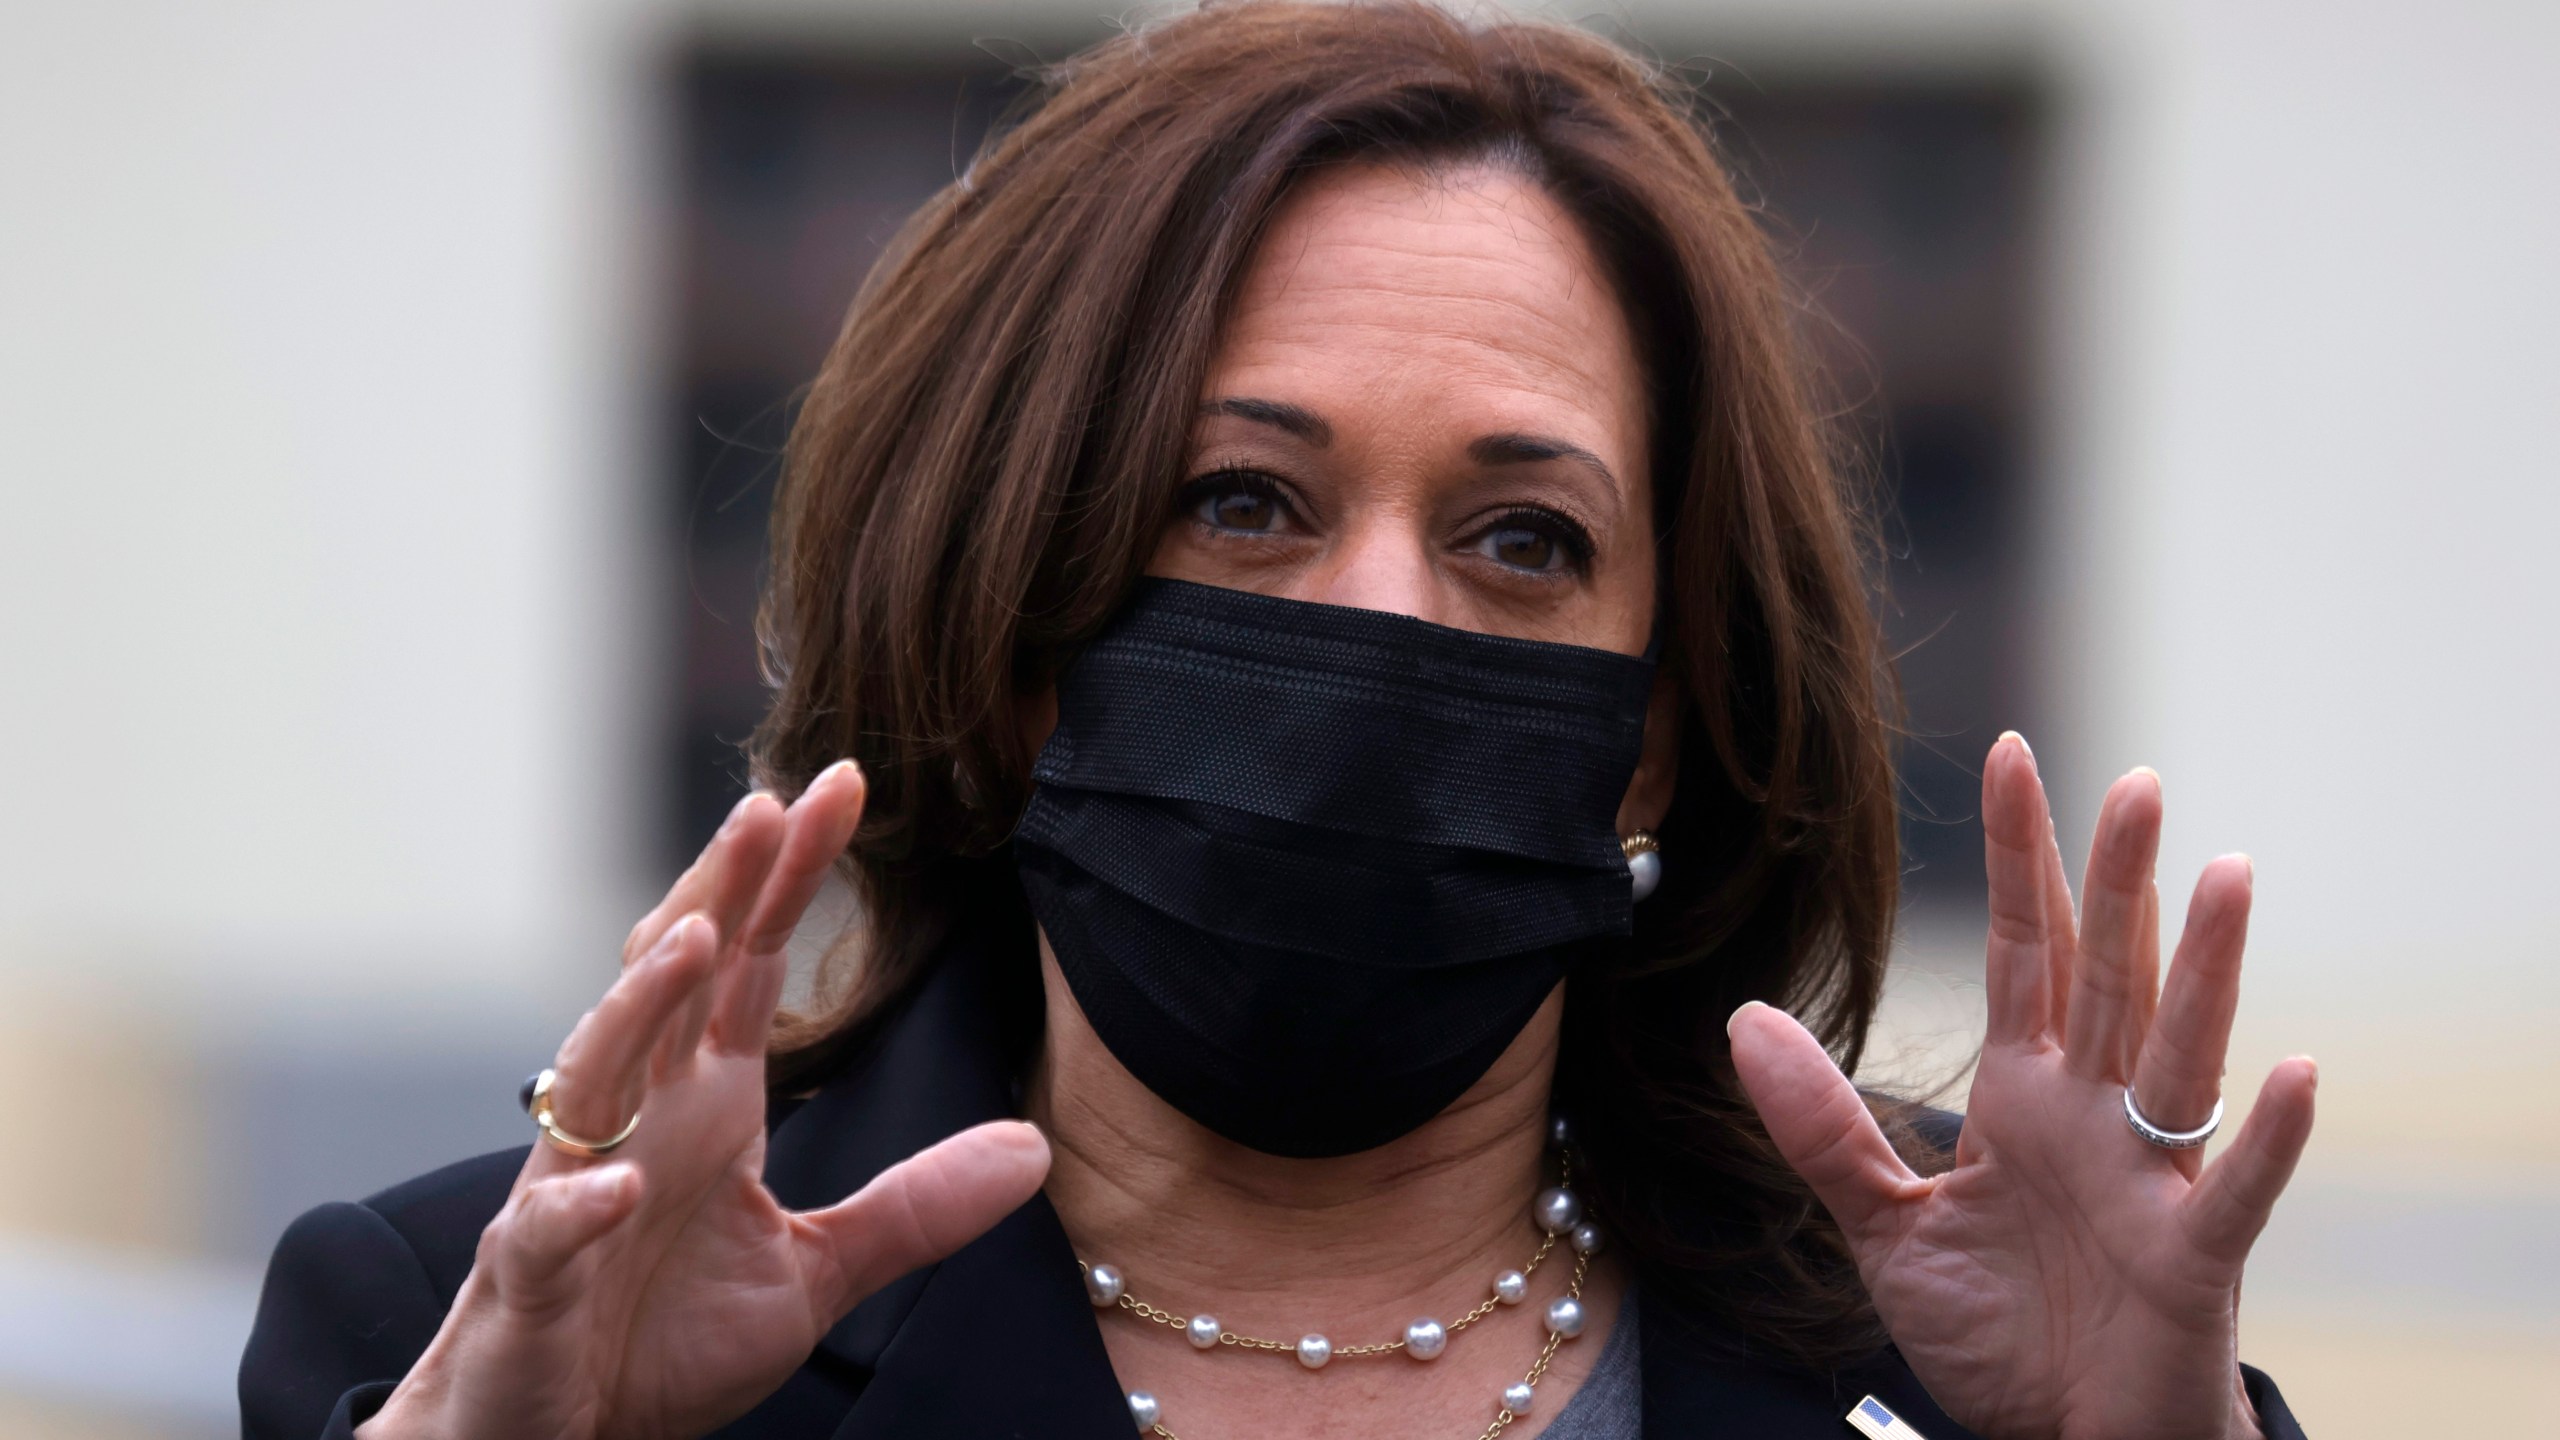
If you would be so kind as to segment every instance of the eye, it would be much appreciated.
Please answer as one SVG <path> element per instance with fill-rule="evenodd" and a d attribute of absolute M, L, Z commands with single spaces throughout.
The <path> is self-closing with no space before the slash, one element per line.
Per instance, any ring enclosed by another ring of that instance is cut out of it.
<path fill-rule="evenodd" d="M 1223 471 L 1200 477 L 1186 485 L 1181 496 L 1181 507 L 1197 522 L 1217 530 L 1247 534 L 1270 533 L 1281 529 L 1288 515 L 1288 504 L 1271 478 L 1250 471 Z"/>
<path fill-rule="evenodd" d="M 1487 537 L 1486 546 L 1492 556 L 1506 564 L 1526 570 L 1542 571 L 1552 569 L 1562 557 L 1562 550 L 1553 537 L 1525 527 L 1510 526 L 1494 531 Z"/>
<path fill-rule="evenodd" d="M 1540 510 L 1525 510 L 1506 515 L 1478 535 L 1471 547 L 1478 553 L 1512 569 L 1535 573 L 1551 573 L 1578 569 L 1591 558 L 1592 544 L 1581 526 L 1563 516 Z"/>

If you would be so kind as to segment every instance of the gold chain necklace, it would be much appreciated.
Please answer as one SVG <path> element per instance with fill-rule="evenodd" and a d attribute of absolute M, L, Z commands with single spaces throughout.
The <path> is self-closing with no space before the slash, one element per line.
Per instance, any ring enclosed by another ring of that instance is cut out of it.
<path fill-rule="evenodd" d="M 1118 1308 L 1143 1321 L 1181 1331 L 1192 1346 L 1204 1352 L 1224 1348 L 1294 1356 L 1304 1369 L 1320 1369 L 1337 1357 L 1365 1357 L 1401 1352 L 1422 1363 L 1438 1358 L 1452 1337 L 1504 1306 L 1521 1304 L 1527 1297 L 1529 1280 L 1562 1238 L 1573 1248 L 1575 1265 L 1564 1294 L 1549 1303 L 1543 1315 L 1547 1338 L 1523 1379 L 1503 1390 L 1495 1416 L 1477 1440 L 1495 1440 L 1512 1422 L 1530 1411 L 1537 1390 L 1562 1343 L 1580 1335 L 1588 1319 L 1580 1298 L 1590 1260 L 1604 1241 L 1598 1226 L 1584 1217 L 1582 1204 L 1570 1188 L 1570 1157 L 1562 1159 L 1559 1185 L 1539 1192 L 1530 1209 L 1542 1236 L 1536 1251 L 1523 1267 L 1496 1275 L 1490 1295 L 1448 1326 L 1429 1316 L 1412 1321 L 1400 1339 L 1337 1348 L 1322 1332 L 1309 1332 L 1294 1343 L 1251 1336 L 1230 1330 L 1207 1312 L 1185 1317 L 1136 1297 L 1128 1289 L 1125 1275 L 1113 1265 L 1080 1261 L 1089 1300 L 1098 1308 Z M 1180 1440 L 1162 1421 L 1161 1403 L 1148 1391 L 1127 1392 L 1132 1421 L 1140 1433 Z M 1560 1148 L 1565 1134 L 1560 1120 L 1552 1131 Z"/>

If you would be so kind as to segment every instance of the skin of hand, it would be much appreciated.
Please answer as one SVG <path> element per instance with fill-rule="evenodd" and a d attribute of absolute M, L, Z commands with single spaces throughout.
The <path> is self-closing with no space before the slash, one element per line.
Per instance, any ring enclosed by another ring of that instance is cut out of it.
<path fill-rule="evenodd" d="M 537 1142 L 502 1211 L 482 1235 L 474 1267 L 427 1352 L 359 1435 L 369 1440 L 403 1437 L 697 1437 L 737 1417 L 779 1386 L 844 1312 L 880 1286 L 965 1244 L 1034 1194 L 1047 1173 L 1048 1148 L 1033 1127 L 1011 1121 L 979 1126 L 902 1162 L 838 1205 L 804 1214 L 784 1210 L 764 1186 L 765 1045 L 785 977 L 784 945 L 860 818 L 864 783 L 846 761 L 824 772 L 787 811 L 772 795 L 751 794 L 626 944 L 624 973 L 563 1043 L 556 1061 L 554 1120 L 572 1136 L 611 1136 L 635 1111 L 643 1117 L 630 1141 L 604 1158 L 582 1159 Z"/>
<path fill-rule="evenodd" d="M 1992 748 L 1983 779 L 1991 916 L 1986 975 L 1990 1022 L 1952 1171 L 1922 1179 L 1897 1158 L 1855 1090 L 1809 1033 L 1783 1012 L 1753 1003 L 1729 1022 L 1735 1065 L 1774 1142 L 1840 1224 L 1886 1325 L 1922 1383 L 1951 1415 L 1989 1440 L 2207 1440 L 2260 1434 L 2238 1380 L 2236 1314 L 2243 1264 L 2310 1137 L 2317 1069 L 2301 1056 L 2277 1066 L 2228 1150 L 2206 1167 L 2199 1152 L 2146 1145 L 2128 1126 L 2121 1101 L 2129 1083 L 2144 1114 L 2166 1129 L 2200 1125 L 2217 1099 L 2235 1007 L 2253 874 L 2245 857 L 2225 856 L 2203 870 L 2165 989 L 2158 987 L 2156 861 L 2162 806 L 2157 776 L 2139 769 L 2112 786 L 2096 829 L 2077 926 L 2044 792 L 2026 743 L 2012 733 Z"/>

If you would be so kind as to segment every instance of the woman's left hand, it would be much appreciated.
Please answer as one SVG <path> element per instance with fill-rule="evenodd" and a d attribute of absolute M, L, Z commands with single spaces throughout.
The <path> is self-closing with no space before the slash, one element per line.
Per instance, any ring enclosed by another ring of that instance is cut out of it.
<path fill-rule="evenodd" d="M 1987 969 L 1989 1025 L 1952 1171 L 1923 1179 L 1899 1159 L 1859 1095 L 1812 1036 L 1783 1012 L 1753 1004 L 1729 1023 L 1737 1071 L 1775 1143 L 1841 1225 L 1881 1317 L 1917 1377 L 1951 1417 L 1991 1440 L 2217 1440 L 2260 1433 L 2237 1372 L 2236 1313 L 2243 1264 L 2310 1136 L 2316 1073 L 2308 1058 L 2278 1065 L 2228 1151 L 2205 1167 L 2199 1150 L 2159 1149 L 2132 1131 L 2122 1104 L 2129 1083 L 2145 1116 L 2163 1129 L 2199 1126 L 2216 1104 L 2234 1012 L 2252 877 L 2245 857 L 2224 857 L 2204 869 L 2164 991 L 2158 986 L 2156 860 L 2162 805 L 2156 776 L 2137 770 L 2110 789 L 2092 848 L 2077 926 L 2043 790 L 2025 742 L 2010 734 L 1992 748 L 1983 780 L 1991 913 Z"/>

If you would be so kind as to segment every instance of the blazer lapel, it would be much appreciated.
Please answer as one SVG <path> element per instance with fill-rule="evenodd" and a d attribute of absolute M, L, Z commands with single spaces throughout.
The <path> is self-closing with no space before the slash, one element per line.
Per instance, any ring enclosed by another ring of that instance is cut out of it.
<path fill-rule="evenodd" d="M 913 1273 L 863 1301 L 821 1340 L 801 1380 L 813 1409 L 849 1405 L 832 1429 L 836 1440 L 902 1440 L 924 1434 L 943 1440 L 1124 1439 L 1131 1427 L 1064 1231 L 1044 1196 L 1037 1196 L 985 1235 L 938 1265 Z M 765 1179 L 777 1198 L 792 1209 L 822 1208 L 851 1194 L 894 1163 L 971 1125 L 1018 1114 L 1014 1083 L 1026 1037 L 1024 1008 L 1039 1004 L 1036 978 L 1024 966 L 1030 939 L 991 925 L 954 937 L 923 986 L 862 1062 L 780 1119 L 769 1140 Z M 823 1376 L 844 1376 L 840 1389 Z"/>
<path fill-rule="evenodd" d="M 1806 1371 L 1754 1358 L 1696 1318 L 1680 1312 L 1640 1288 L 1643 1431 L 1646 1440 L 1854 1440 L 1858 1433 L 1845 1420 L 1849 1410 L 1870 1394 L 1888 1405 L 1924 1440 L 1978 1440 L 1950 1419 L 1925 1392 L 1897 1352 L 1889 1349 L 1862 1363 L 1829 1372 Z"/>
<path fill-rule="evenodd" d="M 929 1435 L 941 1440 L 1124 1440 L 1133 1430 L 1066 1237 L 1045 1197 L 1033 1199 L 992 1231 L 935 1268 L 881 1352 L 869 1384 L 837 1432 L 834 1440 L 904 1440 Z"/>
<path fill-rule="evenodd" d="M 1025 1041 L 1020 1037 L 1022 1004 L 1038 1004 L 1036 973 L 1026 973 L 1028 937 L 1007 958 L 998 936 L 956 936 L 921 987 L 862 1060 L 789 1114 L 773 1129 L 765 1166 L 767 1184 L 785 1204 L 802 1209 L 834 1203 L 914 1152 L 982 1121 L 1016 1116 L 1015 1075 Z"/>

